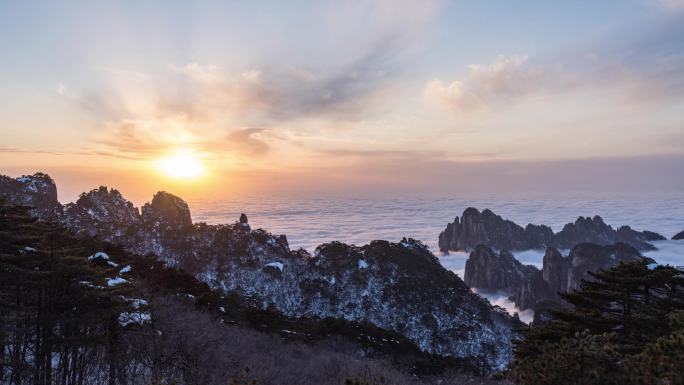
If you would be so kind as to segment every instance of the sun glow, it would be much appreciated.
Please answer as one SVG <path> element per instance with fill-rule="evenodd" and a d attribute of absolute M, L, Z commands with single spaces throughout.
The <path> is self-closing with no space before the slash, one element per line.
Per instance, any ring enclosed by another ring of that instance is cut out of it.
<path fill-rule="evenodd" d="M 202 176 L 206 173 L 206 168 L 200 159 L 194 154 L 187 152 L 180 152 L 166 156 L 156 161 L 156 168 L 165 175 L 172 178 L 189 180 L 190 179 L 196 179 Z"/>

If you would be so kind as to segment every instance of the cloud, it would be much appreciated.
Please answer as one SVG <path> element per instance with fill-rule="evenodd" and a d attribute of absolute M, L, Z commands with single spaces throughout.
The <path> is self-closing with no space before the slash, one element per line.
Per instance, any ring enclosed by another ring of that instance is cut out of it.
<path fill-rule="evenodd" d="M 684 10 L 684 0 L 655 0 L 655 3 L 664 8 L 667 10 L 679 11 Z M 653 0 L 649 1 L 653 3 Z"/>
<path fill-rule="evenodd" d="M 643 21 L 584 46 L 539 59 L 534 63 L 525 55 L 499 55 L 491 64 L 473 64 L 468 67 L 468 73 L 461 79 L 446 81 L 434 78 L 426 83 L 423 93 L 427 99 L 460 115 L 487 112 L 501 107 L 514 106 L 532 98 L 550 98 L 562 96 L 575 91 L 601 92 L 604 100 L 611 98 L 618 103 L 644 104 L 649 103 L 663 105 L 668 102 L 678 102 L 684 98 L 684 13 L 677 13 Z"/>
<path fill-rule="evenodd" d="M 458 113 L 482 112 L 497 104 L 504 102 L 517 102 L 526 97 L 558 88 L 568 81 L 560 76 L 552 77 L 549 69 L 534 68 L 527 65 L 528 55 L 515 55 L 511 56 L 499 55 L 492 64 L 473 64 L 469 66 L 469 72 L 466 78 L 462 80 L 455 80 L 447 83 L 441 80 L 435 79 L 428 82 L 425 87 L 424 94 L 427 98 L 451 109 Z"/>
<path fill-rule="evenodd" d="M 261 155 L 267 152 L 270 148 L 268 144 L 259 136 L 268 130 L 264 128 L 247 128 L 235 131 L 229 134 L 225 143 L 226 146 L 239 152 L 251 155 Z"/>
<path fill-rule="evenodd" d="M 30 150 L 7 146 L 0 146 L 0 153 L 20 153 L 39 154 L 62 155 L 62 153 L 53 151 L 45 150 Z"/>
<path fill-rule="evenodd" d="M 258 70 L 253 69 L 248 71 L 242 72 L 241 76 L 246 80 L 250 82 L 257 83 L 259 83 L 261 79 L 261 72 Z"/>

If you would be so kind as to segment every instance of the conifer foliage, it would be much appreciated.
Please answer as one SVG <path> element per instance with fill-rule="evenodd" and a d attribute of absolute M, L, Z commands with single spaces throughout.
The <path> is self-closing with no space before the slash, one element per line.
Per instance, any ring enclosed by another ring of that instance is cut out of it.
<path fill-rule="evenodd" d="M 106 286 L 107 279 L 119 272 L 114 263 L 87 259 L 90 246 L 88 242 L 75 240 L 60 225 L 37 221 L 28 214 L 28 208 L 8 205 L 0 202 L 0 384 L 58 384 L 71 385 L 84 384 L 98 377 L 101 383 L 116 384 L 119 373 L 119 317 L 129 306 L 125 300 L 132 287 L 125 285 Z"/>
<path fill-rule="evenodd" d="M 656 266 L 651 259 L 638 262 L 623 264 L 611 269 L 591 274 L 592 280 L 583 282 L 578 291 L 561 295 L 570 306 L 568 310 L 552 311 L 552 319 L 544 325 L 531 327 L 523 331 L 524 337 L 517 343 L 514 360 L 511 365 L 510 375 L 519 384 L 684 384 L 684 273 L 670 266 Z"/>

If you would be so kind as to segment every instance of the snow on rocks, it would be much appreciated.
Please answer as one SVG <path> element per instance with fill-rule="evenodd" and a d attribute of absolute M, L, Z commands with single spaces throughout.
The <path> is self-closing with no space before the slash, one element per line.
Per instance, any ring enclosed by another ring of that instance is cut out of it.
<path fill-rule="evenodd" d="M 111 260 L 107 253 L 102 252 L 98 252 L 88 257 L 89 261 L 95 261 L 100 260 L 106 262 L 106 264 L 112 267 L 119 267 L 117 266 L 119 265 L 112 261 Z"/>
<path fill-rule="evenodd" d="M 120 270 L 120 274 L 123 274 L 130 273 L 132 269 L 130 265 L 127 265 Z"/>
<path fill-rule="evenodd" d="M 111 278 L 107 279 L 107 285 L 111 287 L 117 286 L 122 284 L 129 283 L 127 280 L 120 277 L 114 277 L 116 278 Z"/>
<path fill-rule="evenodd" d="M 148 304 L 148 302 L 146 300 L 137 298 L 132 298 L 134 299 L 126 299 L 126 300 L 130 305 L 131 307 L 135 309 L 139 309 L 140 307 L 147 306 Z"/>
<path fill-rule="evenodd" d="M 110 258 L 107 253 L 101 252 L 96 252 L 96 253 L 88 257 L 89 260 L 93 261 L 97 259 L 100 259 L 108 261 Z"/>
<path fill-rule="evenodd" d="M 98 285 L 94 285 L 92 282 L 86 281 L 81 281 L 77 282 L 82 286 L 87 288 L 94 289 L 102 289 L 103 287 Z"/>
<path fill-rule="evenodd" d="M 151 323 L 151 317 L 150 313 L 146 312 L 124 312 L 119 315 L 118 320 L 119 324 L 124 327 L 131 325 L 143 325 L 147 323 Z"/>
<path fill-rule="evenodd" d="M 368 264 L 365 260 L 361 259 L 358 262 L 358 268 L 360 269 L 364 269 L 368 268 Z"/>
<path fill-rule="evenodd" d="M 276 268 L 282 272 L 284 268 L 284 264 L 281 262 L 278 261 L 274 262 L 268 263 L 264 266 Z"/>

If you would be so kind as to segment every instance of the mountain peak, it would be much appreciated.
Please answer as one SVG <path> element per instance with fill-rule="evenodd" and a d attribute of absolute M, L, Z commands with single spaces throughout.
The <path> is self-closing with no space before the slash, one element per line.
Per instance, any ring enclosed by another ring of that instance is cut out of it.
<path fill-rule="evenodd" d="M 177 229 L 188 227 L 192 227 L 192 220 L 188 204 L 181 198 L 165 191 L 159 191 L 153 197 L 152 201 L 145 204 L 142 208 L 142 214 L 144 222 L 158 222 L 166 227 Z"/>

